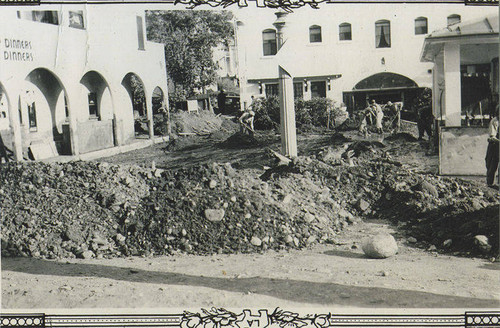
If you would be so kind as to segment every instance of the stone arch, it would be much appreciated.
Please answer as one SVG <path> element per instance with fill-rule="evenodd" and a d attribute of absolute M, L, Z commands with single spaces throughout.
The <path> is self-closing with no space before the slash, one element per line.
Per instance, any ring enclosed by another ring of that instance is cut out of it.
<path fill-rule="evenodd" d="M 165 108 L 166 104 L 165 103 L 165 95 L 162 89 L 158 86 L 156 86 L 153 91 L 152 94 L 152 108 L 153 114 L 161 113 L 162 112 L 162 108 Z"/>
<path fill-rule="evenodd" d="M 149 135 L 148 114 L 147 107 L 148 109 L 147 103 L 146 94 L 147 96 L 146 87 L 142 79 L 135 73 L 129 72 L 123 77 L 121 84 L 125 88 L 129 95 L 132 107 L 133 114 L 134 120 L 134 126 L 135 136 Z"/>
<path fill-rule="evenodd" d="M 358 82 L 353 88 L 353 90 L 381 89 L 407 88 L 418 87 L 417 83 L 411 79 L 403 75 L 395 73 L 387 72 L 380 72 L 372 75 Z"/>
<path fill-rule="evenodd" d="M 34 69 L 25 77 L 26 85 L 21 91 L 19 98 L 19 104 L 21 112 L 21 118 L 25 121 L 30 132 L 34 132 L 32 137 L 44 143 L 54 144 L 57 154 L 62 155 L 71 153 L 71 138 L 69 130 L 63 132 L 63 125 L 69 122 L 69 115 L 70 107 L 65 86 L 55 73 L 46 68 L 40 67 Z"/>
<path fill-rule="evenodd" d="M 94 70 L 86 72 L 80 80 L 80 84 L 82 85 L 82 96 L 86 97 L 88 108 L 88 114 L 91 119 L 95 119 L 102 120 L 103 118 L 113 118 L 114 110 L 112 97 L 109 85 L 105 78 L 98 72 Z"/>

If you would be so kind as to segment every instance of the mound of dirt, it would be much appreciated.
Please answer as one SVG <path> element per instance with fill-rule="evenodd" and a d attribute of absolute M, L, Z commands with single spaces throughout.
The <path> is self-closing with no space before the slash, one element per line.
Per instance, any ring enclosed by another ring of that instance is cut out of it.
<path fill-rule="evenodd" d="M 372 151 L 384 144 L 359 142 L 351 149 L 371 153 L 364 159 L 359 157 L 357 166 L 335 165 L 310 157 L 298 157 L 285 166 L 269 170 L 262 176 L 253 170 L 237 170 L 229 164 L 214 163 L 166 171 L 155 169 L 88 162 L 73 162 L 62 164 L 30 163 L 10 163 L 2 165 L 0 172 L 0 188 L 2 224 L 1 236 L 2 256 L 29 256 L 45 258 L 72 257 L 109 257 L 127 255 L 173 254 L 180 251 L 195 254 L 258 252 L 270 249 L 302 248 L 316 242 L 335 242 L 335 236 L 342 228 L 363 218 L 389 219 L 422 247 L 469 255 L 492 256 L 498 253 L 498 196 L 496 192 L 482 185 L 461 180 L 414 173 L 399 163 L 392 162 Z M 486 235 L 492 247 L 486 252 L 474 244 L 475 235 Z"/>
<path fill-rule="evenodd" d="M 210 133 L 224 129 L 229 131 L 229 128 L 234 131 L 234 125 L 228 122 L 228 118 L 220 115 L 216 115 L 207 110 L 205 110 L 198 113 L 180 112 L 172 114 L 171 119 L 173 128 L 172 131 L 177 134 L 181 135 L 186 134 L 209 135 Z"/>
<path fill-rule="evenodd" d="M 411 134 L 406 132 L 400 132 L 398 133 L 392 134 L 384 138 L 384 141 L 391 141 L 410 142 L 415 142 L 419 140 Z"/>

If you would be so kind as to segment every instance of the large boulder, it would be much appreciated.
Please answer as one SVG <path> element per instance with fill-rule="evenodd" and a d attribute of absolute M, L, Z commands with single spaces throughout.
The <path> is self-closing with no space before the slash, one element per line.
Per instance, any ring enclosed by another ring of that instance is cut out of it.
<path fill-rule="evenodd" d="M 387 258 L 394 255 L 398 252 L 398 247 L 396 242 L 393 236 L 387 233 L 379 233 L 379 234 L 372 236 L 364 238 L 362 242 L 362 250 L 368 257 L 373 258 Z"/>

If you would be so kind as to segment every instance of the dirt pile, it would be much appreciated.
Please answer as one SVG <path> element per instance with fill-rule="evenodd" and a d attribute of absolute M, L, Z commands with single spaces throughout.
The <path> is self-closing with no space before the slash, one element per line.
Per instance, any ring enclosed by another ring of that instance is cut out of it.
<path fill-rule="evenodd" d="M 180 251 L 195 254 L 258 252 L 268 249 L 302 248 L 317 242 L 335 243 L 335 235 L 347 225 L 357 223 L 361 218 L 389 219 L 406 234 L 407 241 L 421 247 L 465 254 L 492 256 L 498 251 L 498 194 L 493 190 L 472 182 L 413 173 L 407 167 L 389 158 L 378 143 L 352 143 L 350 149 L 357 154 L 356 162 L 338 161 L 340 152 L 324 151 L 315 156 L 295 158 L 289 165 L 274 167 L 264 173 L 251 170 L 237 170 L 229 164 L 213 163 L 167 171 L 159 169 L 86 162 L 73 162 L 64 164 L 10 163 L 2 166 L 0 172 L 0 188 L 2 224 L 2 256 L 67 257 L 109 257 L 125 255 L 147 255 L 172 254 Z M 485 235 L 492 247 L 487 253 L 478 248 L 474 241 L 476 235 Z"/>
<path fill-rule="evenodd" d="M 212 133 L 223 130 L 225 132 L 234 132 L 239 126 L 228 117 L 214 114 L 206 109 L 197 113 L 181 112 L 172 114 L 171 120 L 173 128 L 173 132 L 179 135 L 209 135 Z"/>
<path fill-rule="evenodd" d="M 81 162 L 62 164 L 27 163 L 3 165 L 0 174 L 2 202 L 2 256 L 28 256 L 48 258 L 67 257 L 108 257 L 124 255 L 169 254 L 179 251 L 197 254 L 247 252 L 269 249 L 300 248 L 315 242 L 332 242 L 335 233 L 351 215 L 342 210 L 331 198 L 327 188 L 319 188 L 307 178 L 298 176 L 271 184 L 264 182 L 255 175 L 238 172 L 229 165 L 214 164 L 172 171 Z"/>

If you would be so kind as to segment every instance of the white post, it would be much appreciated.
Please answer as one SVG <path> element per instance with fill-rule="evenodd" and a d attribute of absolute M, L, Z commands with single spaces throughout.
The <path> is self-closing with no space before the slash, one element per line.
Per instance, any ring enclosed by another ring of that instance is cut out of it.
<path fill-rule="evenodd" d="M 285 156 L 293 157 L 297 157 L 297 145 L 296 136 L 295 115 L 293 89 L 293 80 L 289 73 L 280 66 L 279 67 L 279 87 L 280 109 L 280 127 L 282 146 L 282 151 Z"/>
<path fill-rule="evenodd" d="M 445 107 L 446 119 L 445 126 L 461 126 L 461 84 L 460 61 L 460 44 L 445 43 L 444 50 L 444 63 L 445 85 Z"/>

